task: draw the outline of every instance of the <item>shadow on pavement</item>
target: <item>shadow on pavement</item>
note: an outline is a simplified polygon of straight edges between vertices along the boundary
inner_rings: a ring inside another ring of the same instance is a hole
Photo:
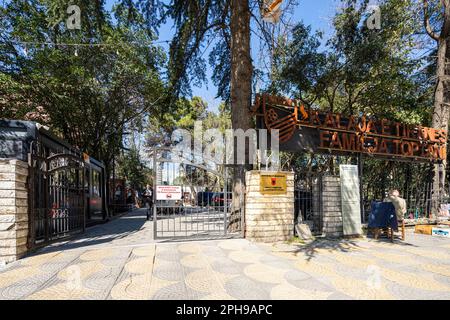
[[[365,248],[360,240],[361,239],[337,239],[318,238],[306,244],[295,244],[296,249],[292,252],[296,254],[301,253],[306,256],[308,261],[312,260],[314,258],[318,255],[320,250],[326,250],[331,253],[336,252],[347,253],[352,251],[355,249],[361,249]],[[393,243],[391,243],[389,239],[384,239],[382,238],[377,240],[369,238],[366,239],[372,242],[384,243],[387,245],[392,245],[392,244],[404,246],[411,247],[417,247],[416,245],[403,241],[397,240]]]
[[[147,222],[146,217],[146,209],[139,209],[130,212],[122,216],[103,224],[94,226],[87,229],[85,233],[73,236],[72,238],[59,241],[37,250],[26,256],[30,256],[57,251],[61,251],[81,248],[104,244],[131,236],[143,230],[143,226]],[[149,239],[147,240],[151,241],[154,239]]]

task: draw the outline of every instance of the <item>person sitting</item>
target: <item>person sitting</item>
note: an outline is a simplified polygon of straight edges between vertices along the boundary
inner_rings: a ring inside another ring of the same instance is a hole
[[[400,197],[400,192],[395,189],[390,191],[388,195],[384,200],[384,202],[388,202],[392,203],[395,209],[396,217],[397,217],[398,225],[401,226],[402,236],[403,241],[405,238],[405,226],[404,219],[405,215],[407,212],[407,207],[406,200]],[[392,238],[393,236],[393,229],[392,231]]]
[[[397,219],[401,223],[404,219],[404,215],[406,214],[407,210],[406,200],[400,197],[400,194],[398,190],[391,190],[388,195],[384,200],[384,202],[390,202],[394,205],[396,213]]]

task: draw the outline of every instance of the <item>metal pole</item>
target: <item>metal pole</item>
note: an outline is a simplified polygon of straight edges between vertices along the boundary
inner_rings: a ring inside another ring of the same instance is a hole
[[[115,202],[116,184],[115,166],[115,153],[113,156],[113,171],[112,188],[112,201],[111,201],[113,205],[112,206],[111,215],[114,216],[115,214]],[[110,195],[111,197],[111,194]]]
[[[360,153],[358,155],[358,174],[359,178],[360,198],[360,203],[361,219],[362,223],[365,223],[364,201],[363,178],[363,155],[364,154]]]
[[[45,195],[44,200],[45,198],[44,207],[44,219],[45,223],[44,227],[45,237],[45,242],[49,242],[49,225],[50,221],[49,220],[49,216],[48,212],[53,212],[51,211],[52,209],[50,203],[50,194],[49,190],[50,186],[49,182],[50,176],[48,173],[48,170],[47,159],[43,161],[45,161],[45,172],[42,174],[45,174],[44,185],[44,193]]]
[[[239,200],[240,203],[239,208],[239,215],[238,217],[240,220],[241,235],[244,239],[246,236],[246,216],[245,205],[246,197],[245,199],[246,191],[246,185],[243,185],[242,181],[241,179],[240,184],[241,184],[240,189],[244,191],[239,195],[240,199]],[[244,174],[244,179],[246,179],[246,175],[244,167],[243,166]]]
[[[227,233],[227,227],[228,209],[228,196],[227,179],[228,181],[227,172],[227,167],[224,165],[224,207],[224,234],[226,237]],[[220,206],[220,201],[219,204]]]
[[[153,151],[153,239],[157,239],[157,207],[156,203],[157,199],[156,195],[157,181],[157,148],[154,148]]]
[[[36,212],[36,208],[39,204],[36,204],[35,195],[36,189],[35,191],[36,186],[35,181],[35,175],[38,171],[34,164],[34,160],[33,153],[35,141],[33,140],[30,144],[30,151],[28,155],[29,175],[27,180],[28,200],[28,214],[29,220],[28,222],[29,226],[29,230],[27,244],[27,248],[30,249],[34,247],[36,234],[35,218]]]
[[[86,183],[85,184],[86,174],[86,170],[85,166],[83,162],[80,162],[82,166],[82,171],[81,169],[82,175],[82,181],[81,190],[83,191],[82,194],[83,212],[83,234],[86,230],[86,199],[85,195],[84,190]]]

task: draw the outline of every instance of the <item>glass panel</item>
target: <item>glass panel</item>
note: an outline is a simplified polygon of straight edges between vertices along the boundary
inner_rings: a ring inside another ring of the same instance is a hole
[[[98,197],[102,196],[101,195],[101,183],[100,185],[101,178],[100,180],[101,175],[100,172],[96,171],[93,171],[92,180],[92,190],[93,196]]]

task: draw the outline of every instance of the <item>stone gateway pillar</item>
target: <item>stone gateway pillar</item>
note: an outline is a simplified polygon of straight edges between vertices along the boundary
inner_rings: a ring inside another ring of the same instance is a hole
[[[248,171],[246,175],[245,221],[245,237],[249,240],[257,242],[273,242],[290,240],[294,235],[294,172],[289,172]]]
[[[28,163],[18,160],[5,159],[0,158],[0,265],[15,261],[23,256],[27,251],[28,223],[28,193],[27,189],[28,167]]]

